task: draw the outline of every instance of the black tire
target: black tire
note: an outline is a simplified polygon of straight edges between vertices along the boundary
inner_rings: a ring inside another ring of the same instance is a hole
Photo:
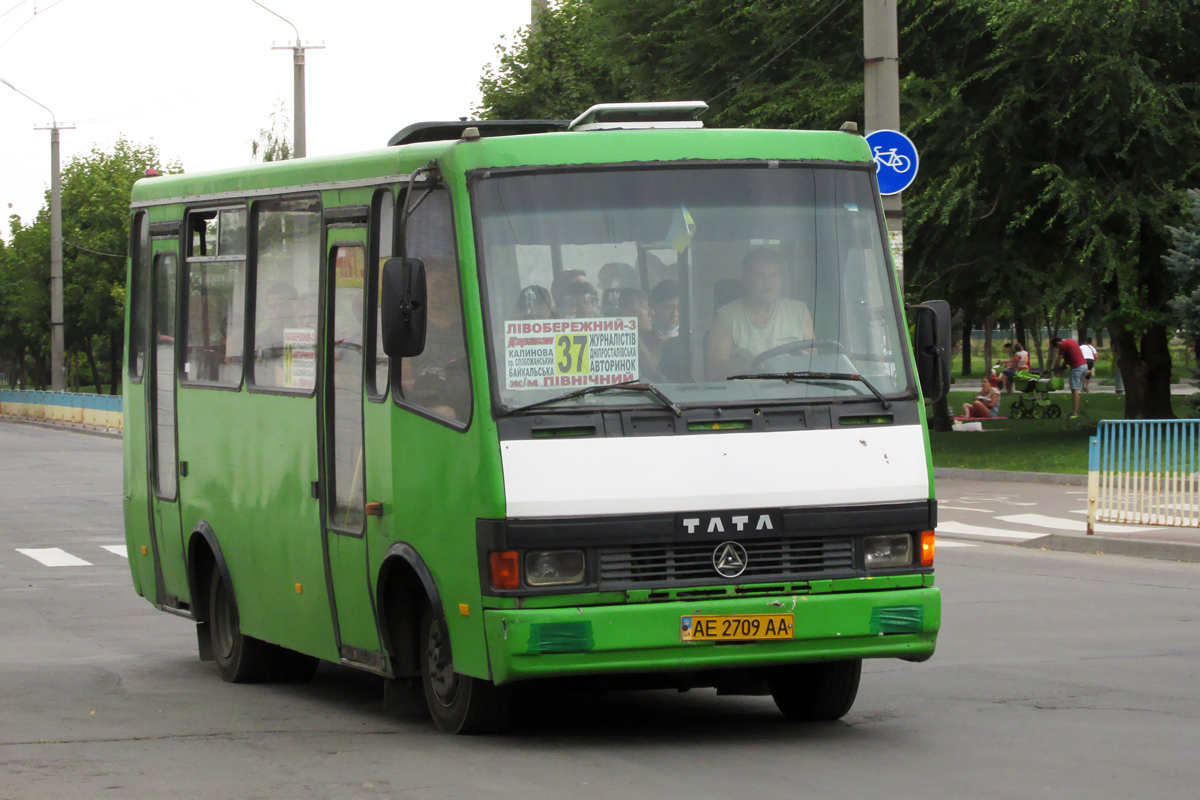
[[[1033,409],[1032,414],[1033,418],[1038,419],[1042,419],[1046,418],[1047,414],[1045,406],[1040,405],[1035,405]]]
[[[482,734],[494,732],[504,727],[508,719],[511,695],[511,687],[498,687],[488,681],[456,673],[450,660],[447,636],[443,623],[427,604],[423,612],[419,635],[420,669],[426,703],[435,724],[441,731],[452,734]]]
[[[1025,409],[1020,404],[1014,403],[1010,408],[1009,415],[1012,419],[1017,420],[1023,419],[1025,416]]]
[[[768,677],[768,684],[777,707],[789,720],[807,722],[836,721],[849,712],[855,700],[860,682],[862,659],[794,665],[772,669]]]
[[[250,683],[262,681],[270,676],[277,663],[277,648],[267,643],[241,633],[239,617],[235,601],[218,569],[214,567],[210,582],[209,625],[213,655],[221,676],[225,681],[235,683]]]
[[[1062,415],[1062,408],[1056,404],[1048,407],[1048,414],[1050,418],[1060,418]]]

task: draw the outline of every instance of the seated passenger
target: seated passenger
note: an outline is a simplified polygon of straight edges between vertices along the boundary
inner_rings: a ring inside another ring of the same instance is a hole
[[[514,318],[520,320],[545,320],[554,318],[551,296],[547,289],[539,285],[529,285],[520,291],[514,310]]]
[[[636,269],[631,265],[621,262],[609,262],[601,267],[598,276],[599,288],[603,291],[614,289],[623,289],[638,288],[639,281]]]
[[[706,375],[709,380],[721,380],[733,375],[749,372],[754,359],[761,354],[780,345],[813,339],[812,317],[805,303],[782,297],[783,275],[782,257],[775,251],[764,247],[754,247],[746,255],[743,264],[742,277],[745,291],[742,297],[716,310],[708,336],[706,359]]]
[[[655,368],[661,379],[673,382],[692,382],[689,354],[684,340],[680,335],[680,294],[678,282],[667,278],[658,284],[650,291],[649,304],[653,320],[653,331],[645,340],[654,362]]]
[[[593,318],[599,316],[599,300],[596,291],[582,270],[562,270],[553,280],[551,288],[557,319],[574,319]]]
[[[656,341],[653,331],[653,317],[646,293],[637,288],[607,289],[606,296],[611,292],[616,294],[617,307],[615,316],[637,318],[639,354],[639,379],[645,381],[659,381],[663,378],[658,372],[658,365],[661,354],[661,346],[655,351],[651,350],[652,343]]]

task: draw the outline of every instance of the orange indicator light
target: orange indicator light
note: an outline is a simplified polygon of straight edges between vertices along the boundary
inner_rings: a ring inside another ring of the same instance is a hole
[[[461,615],[465,616],[469,616],[469,605],[464,603],[465,604],[459,604],[459,611]]]
[[[932,566],[934,562],[935,548],[935,533],[932,529],[921,532],[921,566]]]
[[[295,590],[297,594],[301,594],[302,592],[302,584],[300,583],[296,583],[295,586]]]
[[[146,546],[141,546],[141,554],[144,556],[148,554],[148,547]]]
[[[519,589],[518,555],[516,552],[508,551],[506,552],[493,552],[489,554],[491,577],[491,583],[495,589]]]

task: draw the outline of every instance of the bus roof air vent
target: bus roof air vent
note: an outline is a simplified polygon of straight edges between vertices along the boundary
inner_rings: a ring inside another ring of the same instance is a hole
[[[415,123],[406,127],[393,136],[388,142],[388,147],[421,142],[450,141],[461,139],[468,128],[476,128],[481,138],[500,136],[534,134],[566,130],[569,123],[567,120],[470,120],[465,119],[456,121],[439,121]]]
[[[594,105],[570,123],[567,130],[575,131],[666,128],[672,129],[689,128],[702,128],[703,124],[696,118],[709,107],[704,101],[674,101],[668,102],[610,103]]]

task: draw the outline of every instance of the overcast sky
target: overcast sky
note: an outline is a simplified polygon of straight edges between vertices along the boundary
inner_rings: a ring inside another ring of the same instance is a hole
[[[296,37],[291,27],[248,0],[0,0],[0,77],[54,111],[60,124],[78,126],[61,132],[61,163],[96,146],[107,148],[121,135],[140,143],[153,142],[166,159],[179,159],[187,172],[250,164],[250,143],[280,100],[292,105],[292,53],[270,49]],[[297,26],[304,42],[324,43],[327,49],[307,51],[307,147],[309,156],[384,147],[392,134],[411,122],[467,116],[479,101],[478,83],[484,67],[495,60],[495,45],[529,23],[531,0],[262,0]],[[10,213],[30,221],[41,206],[49,180],[49,132],[32,129],[51,121],[46,111],[0,83],[0,234],[7,239]]]

